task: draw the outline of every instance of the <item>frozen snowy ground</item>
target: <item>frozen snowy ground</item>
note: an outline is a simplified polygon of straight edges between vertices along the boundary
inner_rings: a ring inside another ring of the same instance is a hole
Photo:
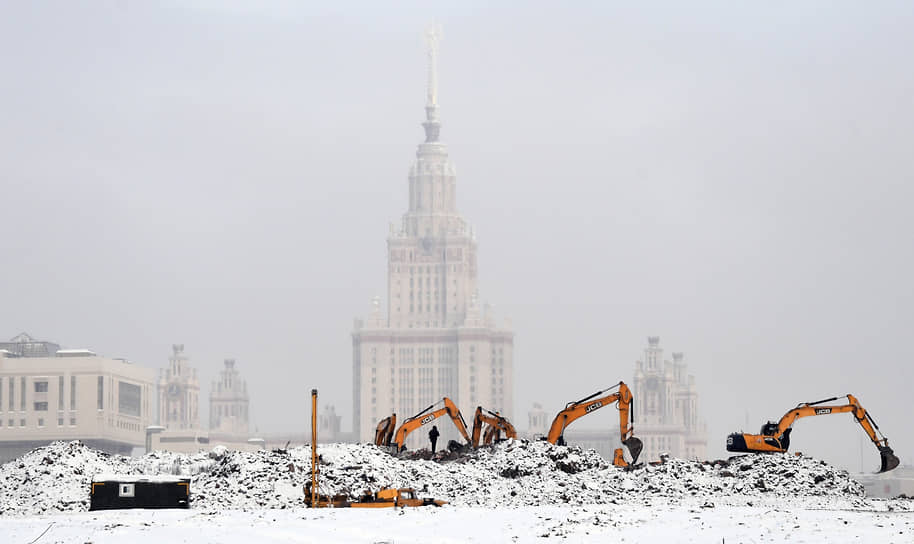
[[[244,544],[257,543],[301,543],[312,542],[367,543],[548,542],[557,538],[569,542],[752,543],[788,542],[867,543],[914,543],[914,514],[908,512],[819,510],[790,507],[738,506],[704,507],[700,504],[669,505],[661,502],[653,505],[547,506],[515,508],[448,507],[399,510],[312,510],[302,509],[230,511],[161,511],[143,510],[71,513],[19,518],[0,518],[0,542],[27,544],[47,530],[37,543],[153,543],[172,542]]]

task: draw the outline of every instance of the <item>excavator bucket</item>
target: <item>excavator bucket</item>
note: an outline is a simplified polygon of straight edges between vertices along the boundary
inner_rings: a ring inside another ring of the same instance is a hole
[[[881,457],[881,466],[879,473],[886,472],[892,470],[898,466],[900,462],[899,458],[896,456],[891,448],[887,446],[878,446]]]
[[[631,456],[632,460],[631,464],[634,465],[637,461],[643,448],[643,442],[638,438],[633,436],[622,442],[628,449]],[[897,464],[897,457],[896,459],[896,466]]]

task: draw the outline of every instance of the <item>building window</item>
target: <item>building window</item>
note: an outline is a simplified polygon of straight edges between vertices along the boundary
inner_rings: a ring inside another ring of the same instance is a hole
[[[20,411],[25,411],[26,401],[26,378],[21,376],[20,397]]]
[[[71,416],[70,419],[70,423],[69,421],[70,426],[76,426],[76,420],[75,416]]]
[[[97,381],[97,410],[103,410],[104,406],[104,393],[103,395],[104,387],[104,376],[98,376]]]
[[[14,420],[13,419],[9,419],[8,421],[8,425],[9,427],[13,427],[15,424]]]
[[[127,382],[118,381],[118,412],[122,414],[138,417],[141,415],[141,406],[142,402],[141,393],[141,387]]]
[[[44,412],[48,411],[48,403],[46,402],[35,402],[34,405],[34,411],[39,412]]]
[[[35,381],[34,384],[34,391],[37,393],[44,393],[48,392],[48,381]]]
[[[58,426],[63,426],[64,424],[64,419],[63,417],[59,417],[58,420]]]
[[[25,427],[26,425],[26,419],[22,418],[24,419],[20,419],[20,427]]]
[[[76,407],[76,377],[71,375],[70,386],[70,409],[75,411]],[[75,424],[74,422],[70,424]]]
[[[42,418],[38,418],[37,423],[38,423],[38,427],[44,427],[44,419]]]
[[[64,377],[59,375],[58,384],[58,410],[64,410]]]

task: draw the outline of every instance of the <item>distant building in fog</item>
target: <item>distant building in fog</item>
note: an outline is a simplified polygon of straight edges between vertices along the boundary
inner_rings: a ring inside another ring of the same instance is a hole
[[[159,391],[159,425],[170,431],[179,431],[195,430],[200,428],[199,411],[199,385],[196,369],[191,367],[185,354],[183,344],[172,345],[173,353],[169,360],[168,367],[160,370],[158,383]]]
[[[635,410],[635,434],[645,443],[642,457],[646,460],[657,460],[662,452],[669,453],[671,457],[705,459],[707,452],[706,425],[699,415],[698,396],[694,376],[688,374],[682,353],[672,353],[673,362],[663,360],[663,350],[659,347],[660,337],[649,337],[642,360],[636,361],[634,379],[631,385]]]
[[[335,411],[335,406],[331,405],[325,405],[324,410],[319,412],[318,417],[318,435],[320,441],[335,441],[340,437],[341,431],[341,416],[338,416]]]
[[[513,410],[513,331],[497,326],[490,308],[481,309],[477,299],[477,243],[472,231],[457,210],[456,173],[444,143],[440,142],[436,76],[436,36],[429,36],[429,80],[424,142],[418,146],[417,159],[409,172],[409,206],[398,229],[392,226],[387,241],[387,307],[384,313],[377,298],[368,320],[356,320],[352,335],[353,349],[353,395],[354,431],[360,441],[371,441],[378,421],[396,412],[400,422],[446,397],[450,397],[465,414],[472,414],[478,404],[510,417]],[[448,421],[437,421],[443,442],[458,435]],[[423,429],[411,436],[410,447],[427,442]]]
[[[144,447],[146,427],[155,421],[154,400],[154,370],[131,364],[123,359],[101,357],[88,350],[60,350],[56,343],[40,342],[55,352],[50,356],[36,356],[34,351],[22,357],[12,354],[25,352],[5,348],[0,351],[0,461],[5,461],[56,440],[80,440],[92,447],[112,453],[130,454],[134,447]],[[29,340],[20,343],[36,343]]]
[[[11,356],[20,357],[53,357],[60,348],[58,344],[52,342],[36,340],[26,333],[21,333],[7,342],[0,342],[0,352],[4,351]]]
[[[199,386],[196,370],[189,365],[183,345],[173,345],[173,354],[170,358],[168,368],[161,370],[159,382],[160,402],[160,428],[150,432],[148,445],[151,450],[163,450],[188,453],[211,449],[219,444],[233,450],[250,451],[265,448],[263,439],[249,435],[250,405],[246,382],[237,370],[234,359],[225,359],[223,368],[212,384],[209,402],[209,429],[201,429],[199,417]]]
[[[212,382],[209,406],[210,432],[222,434],[248,437],[249,421],[249,398],[246,383],[236,368],[234,359],[224,359],[224,368],[220,373],[218,378]]]
[[[528,433],[534,437],[545,437],[547,433],[553,417],[545,412],[541,404],[537,402],[535,402],[532,409],[528,413]]]

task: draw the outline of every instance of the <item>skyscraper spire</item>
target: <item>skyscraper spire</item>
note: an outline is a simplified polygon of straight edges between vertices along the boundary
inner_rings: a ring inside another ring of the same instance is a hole
[[[427,46],[428,62],[428,80],[426,110],[426,120],[423,124],[426,135],[426,142],[437,142],[440,131],[440,122],[438,116],[437,91],[437,60],[439,43],[441,38],[441,26],[434,22],[430,24],[425,33],[425,38]]]

